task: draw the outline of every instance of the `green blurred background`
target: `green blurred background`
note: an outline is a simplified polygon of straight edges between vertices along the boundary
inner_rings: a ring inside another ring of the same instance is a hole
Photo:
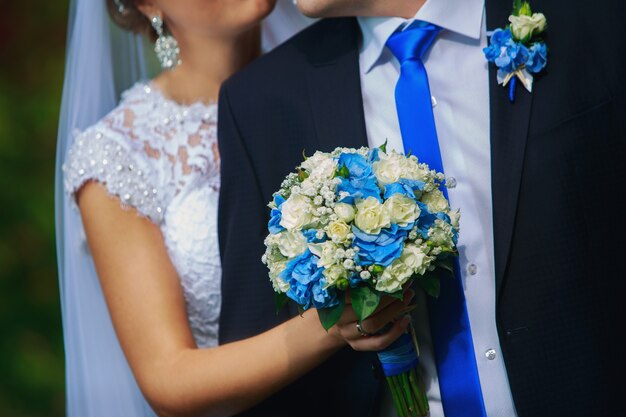
[[[57,124],[62,87],[68,6],[68,1],[4,2],[0,16],[0,297],[0,417],[64,416],[64,369],[62,335],[54,240],[54,166]]]

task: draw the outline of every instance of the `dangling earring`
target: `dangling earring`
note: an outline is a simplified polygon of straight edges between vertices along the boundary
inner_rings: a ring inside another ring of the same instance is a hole
[[[155,50],[157,57],[160,62],[163,69],[170,70],[181,64],[182,62],[179,56],[180,52],[178,43],[174,37],[170,35],[165,35],[163,28],[163,21],[161,17],[156,15],[151,18],[151,23],[158,36],[155,45]]]

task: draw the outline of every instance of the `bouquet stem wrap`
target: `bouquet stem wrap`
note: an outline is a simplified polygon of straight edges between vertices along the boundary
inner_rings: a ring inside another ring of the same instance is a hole
[[[429,412],[429,408],[418,368],[419,361],[412,337],[408,334],[404,334],[386,349],[378,353],[378,357],[381,363],[383,372],[385,376],[392,395],[393,400],[396,411],[399,417],[422,417],[427,416]]]

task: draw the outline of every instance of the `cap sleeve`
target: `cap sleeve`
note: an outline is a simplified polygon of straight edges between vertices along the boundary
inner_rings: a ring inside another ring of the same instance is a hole
[[[78,134],[68,152],[64,169],[65,191],[70,194],[75,194],[87,181],[96,181],[104,186],[110,195],[118,197],[125,208],[131,207],[157,224],[162,223],[165,202],[164,189],[159,182],[159,176],[148,157],[138,142],[126,140],[123,134],[101,125],[97,125]]]

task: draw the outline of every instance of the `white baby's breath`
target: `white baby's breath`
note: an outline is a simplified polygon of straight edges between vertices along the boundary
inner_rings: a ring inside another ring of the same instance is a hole
[[[447,248],[454,248],[453,237],[453,230],[451,225],[439,219],[436,219],[432,227],[428,231],[428,238],[432,245]]]

